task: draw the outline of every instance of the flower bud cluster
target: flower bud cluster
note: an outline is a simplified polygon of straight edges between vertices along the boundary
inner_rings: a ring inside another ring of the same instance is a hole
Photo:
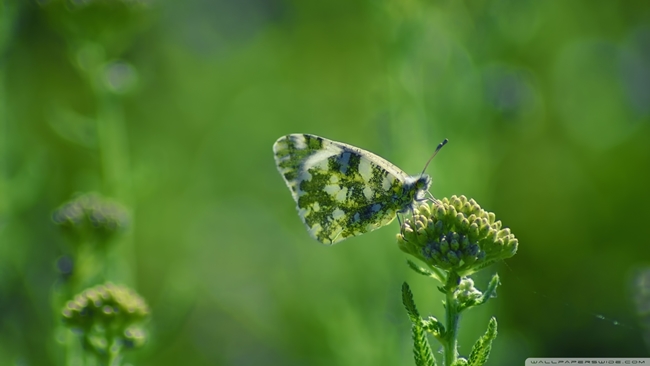
[[[99,285],[84,291],[67,303],[62,311],[64,324],[76,332],[84,336],[86,343],[98,352],[105,352],[108,347],[117,342],[122,346],[129,348],[137,347],[143,344],[145,340],[145,334],[140,324],[149,317],[149,309],[143,298],[127,287],[110,283]]]
[[[470,274],[496,261],[511,257],[517,252],[518,241],[508,228],[502,228],[502,223],[496,219],[494,213],[485,211],[472,199],[468,200],[465,196],[458,197],[454,195],[450,198],[444,198],[432,204],[423,204],[414,209],[412,218],[405,220],[397,237],[399,248],[403,251],[431,265],[444,270],[452,270],[462,275]]]
[[[483,294],[477,289],[474,287],[474,283],[471,278],[465,277],[461,281],[454,293],[454,295],[460,304],[472,304],[476,302],[480,299]]]
[[[101,238],[107,239],[117,232],[127,227],[130,222],[128,213],[122,205],[93,193],[81,195],[70,201],[64,204],[54,211],[52,218],[55,223],[67,230],[74,233],[83,235],[86,234],[95,235]]]

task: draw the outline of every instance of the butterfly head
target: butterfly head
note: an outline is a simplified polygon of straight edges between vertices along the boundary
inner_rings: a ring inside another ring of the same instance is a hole
[[[405,212],[410,210],[415,202],[420,202],[425,200],[426,194],[431,184],[431,176],[424,174],[417,176],[412,176],[408,177],[404,183],[403,188],[403,192],[402,196],[404,199],[404,204],[403,209],[399,212]]]
[[[414,188],[418,191],[424,191],[428,190],[431,184],[431,178],[429,175],[425,174],[421,174],[420,176],[414,177],[412,178],[415,178],[414,184],[413,182]]]
[[[430,188],[431,184],[431,177],[425,174],[421,174],[415,181],[413,187],[415,192],[414,197],[414,201],[423,201],[425,198],[425,192]]]

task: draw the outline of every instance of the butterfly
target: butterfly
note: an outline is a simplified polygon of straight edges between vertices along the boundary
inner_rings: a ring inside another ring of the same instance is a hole
[[[297,205],[298,214],[306,226],[310,235],[323,244],[332,245],[348,238],[369,232],[391,223],[398,214],[411,211],[415,203],[424,200],[431,183],[431,177],[425,174],[410,176],[392,163],[373,153],[351,145],[310,134],[291,134],[279,138],[273,145],[274,156],[278,170],[285,181]],[[436,149],[436,153],[447,142],[446,138]]]

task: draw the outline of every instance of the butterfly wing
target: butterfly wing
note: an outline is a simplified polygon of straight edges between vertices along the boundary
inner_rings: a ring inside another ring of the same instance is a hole
[[[274,153],[277,166],[296,202],[299,215],[305,224],[311,236],[323,244],[334,244],[347,238],[371,231],[390,223],[401,208],[396,198],[401,194],[403,185],[408,176],[401,170],[386,160],[372,153],[350,145],[307,134],[292,134],[279,138],[274,145]]]

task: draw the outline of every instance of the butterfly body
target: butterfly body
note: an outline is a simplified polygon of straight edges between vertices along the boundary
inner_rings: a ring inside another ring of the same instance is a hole
[[[393,221],[397,214],[409,211],[415,202],[422,200],[432,181],[428,175],[410,176],[388,161],[370,152],[351,145],[308,134],[290,134],[277,139],[273,147],[277,167],[289,188],[296,203],[299,215],[305,224],[311,236],[323,244],[331,245],[350,237],[360,235],[386,225]]]

